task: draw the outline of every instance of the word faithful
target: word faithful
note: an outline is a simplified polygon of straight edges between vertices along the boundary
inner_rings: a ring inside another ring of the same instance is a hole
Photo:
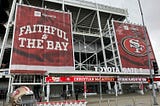
[[[66,31],[65,33],[64,31],[53,26],[42,25],[40,24],[34,24],[36,25],[31,25],[33,26],[29,25],[20,27],[20,29],[19,36],[26,35],[30,34],[39,33],[49,34],[55,36],[55,35],[59,37],[60,38],[62,38],[66,41],[68,41],[68,39],[66,35]]]
[[[28,25],[20,27],[19,30],[18,38],[19,44],[18,42],[19,46],[19,47],[23,48],[32,49],[40,49],[53,50],[64,51],[68,51],[69,39],[68,40],[66,32],[53,26],[49,26],[45,25],[36,24],[34,25]],[[50,37],[51,35],[52,37],[52,38]],[[32,37],[33,36],[35,37]]]

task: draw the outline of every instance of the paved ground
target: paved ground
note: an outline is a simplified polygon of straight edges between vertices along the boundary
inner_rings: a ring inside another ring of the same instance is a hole
[[[159,105],[153,105],[153,99],[151,95],[152,94],[139,95],[141,94],[130,94],[126,95],[120,95],[116,97],[115,96],[103,95],[101,100],[99,97],[100,96],[91,96],[86,99],[88,102],[87,106],[160,106],[160,95],[157,94],[157,101]]]
[[[130,94],[125,94],[119,95],[116,97],[115,95],[111,95],[107,94],[103,95],[102,96],[101,100],[99,95],[91,96],[87,96],[87,98],[85,99],[88,103],[87,102],[87,106],[160,106],[160,93],[157,93],[156,98],[159,105],[153,105],[153,99],[152,95],[151,97],[152,93],[148,93],[143,95],[137,93],[134,93]],[[81,95],[79,98],[79,100],[83,99],[85,98]],[[71,100],[75,100],[75,98],[70,98]],[[55,98],[54,101],[59,101],[59,99],[56,100]]]
[[[156,98],[159,105],[153,105],[153,96],[152,98],[151,93],[146,94],[142,95],[136,93],[132,94],[123,94],[116,97],[115,95],[102,95],[102,96],[101,100],[99,95],[93,96],[87,96],[86,101],[88,102],[87,105],[88,106],[160,106],[160,93],[157,93],[157,97]],[[3,106],[4,101],[0,101],[0,106]],[[64,101],[63,100],[62,98],[61,100],[57,98],[57,100],[55,99],[52,101],[60,101],[58,100],[62,101],[60,100]],[[80,99],[84,99],[82,95],[79,99],[82,100]],[[71,100],[75,100],[75,98],[70,98]]]

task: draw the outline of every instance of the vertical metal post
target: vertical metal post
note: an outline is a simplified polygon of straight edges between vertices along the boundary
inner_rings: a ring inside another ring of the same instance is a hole
[[[42,93],[41,91],[42,95],[42,101],[46,100],[45,99],[45,78],[43,74],[42,79]]]
[[[7,42],[10,29],[10,25],[12,24],[14,14],[16,6],[16,4],[17,0],[13,0],[11,10],[9,16],[8,22],[7,23],[5,35],[3,40],[1,49],[0,54],[0,67],[2,63],[2,62],[5,49],[5,46]],[[13,76],[10,75],[8,87],[7,98],[6,97],[6,102],[9,102],[9,98],[10,94],[13,90],[13,85],[12,87],[13,80]]]
[[[99,72],[99,80],[100,78],[99,83],[100,94],[99,98],[100,96],[99,105],[100,106],[102,105],[102,87],[101,76],[101,72]]]
[[[120,51],[118,47],[118,42],[116,36],[114,36],[115,42],[117,43],[115,43],[118,56],[119,63],[120,67],[119,67],[121,70],[122,72],[123,67],[122,69],[122,64],[120,55],[119,51]],[[113,27],[113,31],[114,35],[116,35],[115,28]],[[112,19],[111,22],[112,22],[112,26],[115,26],[114,25],[114,19]]]
[[[65,93],[68,94],[69,90],[69,85],[67,83],[66,88],[66,89]]]
[[[102,31],[101,24],[100,16],[98,6],[97,2],[96,5],[97,11],[96,9],[97,13],[97,16],[99,29],[100,37],[102,49],[103,54],[104,58],[104,63],[105,67],[107,67],[106,58],[105,49],[104,44]]]
[[[112,37],[113,37],[111,31],[111,29],[110,24],[108,19],[107,21],[109,32],[109,37],[111,42],[112,52],[113,54],[115,67],[117,67],[116,57],[115,53],[115,49],[114,49]]]
[[[23,0],[19,0],[19,4],[22,4]]]
[[[112,52],[113,54],[115,67],[117,67],[117,64],[115,56],[116,58],[115,53],[115,52],[113,44],[112,36],[111,31],[109,20],[107,20],[108,27],[109,31],[109,34],[111,43],[112,47],[111,45],[112,49]],[[109,81],[108,84],[108,89],[111,90],[111,85]],[[109,91],[109,93],[110,93],[110,92]]]
[[[101,24],[100,16],[97,2],[96,5],[97,11],[96,9],[97,13],[97,16],[99,28],[100,37],[102,49],[104,59],[104,63],[105,67],[107,67],[106,58],[105,49],[104,44],[102,31]],[[108,83],[108,88],[111,89],[110,82],[106,82]]]
[[[50,85],[51,84],[47,83],[47,102],[49,102],[50,92]]]
[[[14,77],[10,75],[8,87],[7,95],[6,99],[6,103],[10,102],[9,101],[11,90],[11,88],[12,84],[11,86],[12,82],[12,77]]]
[[[64,4],[64,0],[63,0],[62,7],[62,11],[65,11]]]
[[[75,93],[74,88],[74,82],[72,82],[72,95],[74,98],[75,94],[74,91]]]
[[[122,94],[122,87],[121,82],[118,82],[118,86],[119,88],[118,91],[119,89],[119,94]]]
[[[117,98],[118,94],[117,83],[117,82],[115,80],[114,90],[115,88],[115,95]]]
[[[86,81],[84,81],[84,97],[86,100],[87,96],[86,92],[87,88]]]
[[[153,77],[151,67],[151,62],[149,53],[149,49],[148,46],[149,46],[147,38],[147,32],[145,26],[143,14],[142,8],[140,0],[138,0],[138,3],[141,15],[143,27],[145,40],[147,52],[148,59],[148,63],[150,72],[150,78],[153,80]],[[158,105],[156,97],[156,94],[154,85],[154,81],[153,81],[152,86],[152,91],[153,95],[152,93],[153,99],[153,105]]]
[[[79,52],[80,50],[79,55],[79,63],[78,64],[80,68],[81,71],[82,67],[82,62],[81,53],[82,49],[81,51],[81,44],[79,40],[78,44],[79,42]]]
[[[45,92],[45,81],[44,83],[45,79],[44,75],[43,74],[42,84],[43,88],[42,89],[43,92]]]
[[[13,16],[15,11],[16,5],[16,1],[18,0],[13,0],[13,1],[10,13],[9,18],[7,23],[5,35],[3,41],[1,50],[0,55],[0,67],[2,63],[2,62],[5,49],[5,46],[7,42],[10,28],[10,26],[13,20]]]

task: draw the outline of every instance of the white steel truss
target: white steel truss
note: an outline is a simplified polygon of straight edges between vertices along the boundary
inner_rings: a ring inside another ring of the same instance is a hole
[[[46,8],[51,8],[63,11],[68,11],[72,13],[73,38],[74,48],[75,70],[80,74],[84,73],[82,72],[91,70],[93,71],[95,66],[105,66],[105,67],[109,66],[120,67],[120,64],[118,55],[116,42],[114,37],[113,28],[111,21],[112,17],[113,19],[122,21],[125,19],[128,14],[126,10],[125,9],[113,8],[99,4],[83,1],[72,0],[72,2],[67,0],[45,0],[43,6],[45,5]],[[44,75],[34,75],[14,74],[16,75],[11,75],[9,83],[8,94],[13,91],[13,86],[20,85],[43,85],[44,88]],[[33,4],[38,6],[43,4],[40,4],[38,0],[13,0],[13,2],[8,22],[6,30],[6,33],[2,44],[0,58],[0,65],[1,65],[6,44],[8,39],[9,31],[14,29],[9,28],[13,25],[16,5],[17,2],[27,4],[33,5]],[[109,89],[111,89],[109,82],[108,85]]]

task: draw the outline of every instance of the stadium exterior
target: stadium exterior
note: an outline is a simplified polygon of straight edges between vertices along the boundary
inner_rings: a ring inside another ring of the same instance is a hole
[[[21,0],[15,2],[23,4],[48,9],[65,12],[71,14],[71,21],[73,48],[73,58],[74,66],[73,70],[66,70],[61,71],[57,70],[47,71],[49,70],[37,71],[32,70],[29,73],[20,71],[16,71],[10,74],[9,73],[9,67],[1,67],[1,78],[4,81],[0,83],[4,85],[1,89],[6,89],[7,87],[9,93],[13,91],[16,88],[23,85],[29,86],[37,95],[40,90],[45,91],[47,98],[54,97],[59,97],[62,93],[65,90],[69,91],[72,95],[74,90],[78,88],[82,90],[82,94],[84,89],[88,90],[84,92],[93,93],[111,93],[115,92],[115,88],[118,93],[127,92],[130,88],[135,86],[139,88],[142,83],[147,83],[146,78],[149,77],[150,73],[142,73],[135,71],[131,70],[127,70],[123,72],[120,57],[116,36],[115,30],[113,26],[114,25],[114,21],[124,23],[128,15],[128,13],[126,9],[117,8],[95,3],[96,2],[90,2],[82,0],[46,0],[42,1],[38,0]],[[60,81],[54,82],[46,83],[46,79],[51,77],[52,78],[70,77],[70,76],[74,77],[91,76],[112,78],[113,77],[119,79],[118,81],[95,82],[72,82],[66,81],[58,82]],[[15,18],[12,18],[10,23],[6,26],[9,31],[7,38],[1,36],[1,40],[0,44],[1,46],[5,39],[8,39],[6,44],[4,48],[5,48],[2,64],[11,64],[10,59],[11,50],[13,46],[12,44],[14,24]],[[129,88],[123,89],[124,84]],[[16,8],[12,7],[15,13]],[[4,62],[7,57],[8,61]]]

